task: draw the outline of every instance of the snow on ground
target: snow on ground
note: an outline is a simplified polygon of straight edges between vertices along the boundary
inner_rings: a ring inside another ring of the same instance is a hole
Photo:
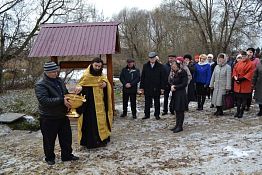
[[[116,108],[119,110],[118,115],[114,120],[111,141],[107,147],[89,150],[78,145],[77,140],[77,130],[74,120],[72,123],[73,135],[74,143],[73,144],[74,154],[80,157],[80,160],[75,162],[61,162],[60,157],[60,149],[57,141],[55,152],[57,156],[55,166],[49,166],[43,161],[42,136],[40,131],[35,132],[25,131],[12,131],[5,125],[0,125],[0,174],[93,174],[97,175],[102,174],[159,174],[163,175],[178,174],[262,174],[262,126],[262,118],[255,115],[257,111],[258,106],[252,106],[251,111],[245,113],[242,119],[233,118],[234,109],[225,112],[225,116],[219,117],[212,116],[213,109],[209,108],[210,103],[208,99],[204,111],[196,111],[196,103],[190,103],[190,111],[186,113],[184,128],[183,132],[175,134],[168,129],[173,127],[175,123],[175,117],[171,115],[161,116],[161,120],[155,120],[152,113],[151,118],[147,120],[142,120],[143,114],[143,104],[139,104],[139,108],[138,119],[133,120],[130,110],[126,118],[122,118],[118,117],[122,108],[121,104],[116,104]]]

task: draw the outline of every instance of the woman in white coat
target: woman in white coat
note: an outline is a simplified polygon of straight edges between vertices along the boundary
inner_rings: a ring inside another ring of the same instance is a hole
[[[222,115],[223,115],[222,102],[222,96],[231,90],[231,68],[227,63],[227,58],[226,54],[222,53],[220,53],[217,58],[218,65],[215,68],[211,78],[210,84],[210,88],[214,90],[213,93],[212,100],[212,104],[216,105],[217,111],[213,114],[217,116]]]

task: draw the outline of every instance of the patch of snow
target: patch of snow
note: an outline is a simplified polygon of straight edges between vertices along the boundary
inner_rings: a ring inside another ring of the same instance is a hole
[[[230,153],[231,154],[230,157],[234,158],[249,157],[249,154],[254,153],[256,152],[254,150],[244,151],[240,149],[232,147],[233,146],[225,146],[227,147],[223,148],[223,150]]]
[[[31,124],[35,122],[35,118],[32,116],[26,115],[22,117],[25,118],[27,122]]]

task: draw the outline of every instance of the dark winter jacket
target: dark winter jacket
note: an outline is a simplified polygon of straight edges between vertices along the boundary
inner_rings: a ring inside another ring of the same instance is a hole
[[[57,119],[66,117],[67,108],[64,104],[64,95],[68,93],[68,92],[64,84],[60,78],[52,79],[48,77],[48,76],[44,74],[44,77],[35,84],[35,93],[39,103],[39,112],[41,116],[46,118],[53,119]]]
[[[185,111],[187,104],[187,100],[186,87],[188,82],[188,78],[187,74],[185,70],[181,69],[177,76],[171,77],[169,77],[169,83],[172,85],[170,86],[175,85],[175,88],[176,90],[172,92],[171,107],[173,109],[176,111]]]
[[[211,77],[217,64],[216,60],[211,66],[210,64],[211,70]]]
[[[262,64],[258,65],[255,71],[252,82],[253,82],[254,90],[255,90],[254,97],[254,98],[258,104],[262,104],[262,65],[260,65]]]
[[[171,66],[169,62],[167,62],[167,63],[163,65],[165,72],[165,90],[170,90],[170,84],[168,82],[168,77],[170,73],[171,69]]]
[[[188,67],[192,76],[192,79],[188,85],[188,88],[187,95],[189,103],[191,101],[195,101],[196,99],[196,91],[194,83],[195,83],[194,75],[195,71],[195,66],[193,62],[190,62],[188,65]]]
[[[141,76],[140,89],[144,89],[145,96],[146,95],[154,96],[156,95],[160,95],[161,93],[161,89],[164,89],[165,85],[165,71],[162,64],[156,61],[154,66],[152,69],[150,62],[145,63],[143,66],[142,74]]]
[[[139,83],[140,79],[140,73],[139,69],[135,68],[135,65],[133,68],[129,69],[127,65],[126,67],[122,69],[120,76],[120,80],[123,85],[123,92],[126,93],[133,93],[131,94],[137,93],[137,84]],[[128,83],[132,84],[130,88],[126,88],[125,85]]]
[[[177,76],[171,77],[169,77],[169,83],[172,85],[170,86],[175,85],[175,87],[176,91],[174,92],[184,91],[187,85],[188,78],[187,75],[186,71],[183,69],[182,68],[178,74],[177,72]]]

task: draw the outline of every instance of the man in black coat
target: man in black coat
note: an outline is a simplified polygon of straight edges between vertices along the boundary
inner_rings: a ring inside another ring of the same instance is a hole
[[[168,55],[168,61],[167,63],[163,65],[165,72],[165,80],[164,97],[164,104],[163,111],[162,115],[166,115],[168,112],[168,105],[169,95],[171,87],[169,83],[168,84],[168,79],[170,72],[172,63],[175,61],[176,57],[177,56],[173,53],[172,53]],[[172,110],[171,112],[173,113]]]
[[[71,106],[67,98],[63,96],[68,93],[68,92],[63,82],[58,76],[58,65],[54,62],[48,62],[44,64],[44,74],[43,78],[36,83],[35,88],[35,93],[39,103],[40,122],[40,126],[43,137],[43,144],[45,156],[45,160],[49,166],[55,164],[55,157],[54,150],[56,137],[58,136],[61,149],[61,157],[62,161],[78,160],[79,158],[72,154],[72,134],[70,125],[70,121],[66,115],[67,111]]]
[[[127,114],[127,108],[129,99],[130,97],[132,116],[135,120],[136,118],[136,103],[137,85],[140,80],[140,71],[135,66],[135,60],[133,59],[127,59],[127,65],[126,67],[122,69],[120,76],[120,80],[123,86],[122,92],[123,96],[123,112],[120,117],[125,117]]]
[[[140,88],[140,92],[144,94],[145,96],[145,111],[144,109],[145,117],[142,119],[146,119],[150,118],[150,106],[152,103],[152,99],[154,99],[154,104],[155,110],[154,115],[157,120],[161,119],[159,118],[160,113],[160,95],[164,93],[165,81],[165,71],[162,64],[157,61],[157,56],[156,52],[149,52],[149,61],[143,65],[143,68],[141,77]]]

